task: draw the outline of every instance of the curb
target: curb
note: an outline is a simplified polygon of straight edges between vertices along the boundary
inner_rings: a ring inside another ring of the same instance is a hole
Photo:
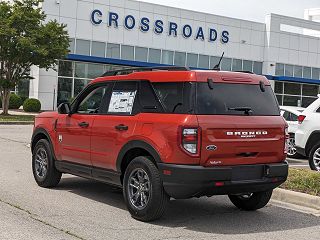
[[[33,122],[29,121],[18,121],[2,122],[0,120],[0,125],[32,125],[35,123],[32,121]]]
[[[308,194],[287,190],[278,188],[273,190],[272,200],[274,200],[291,204],[293,204],[304,207],[311,208],[316,210],[320,210],[320,197],[314,196]]]

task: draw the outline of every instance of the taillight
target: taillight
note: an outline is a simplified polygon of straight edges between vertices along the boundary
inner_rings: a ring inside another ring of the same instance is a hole
[[[299,115],[298,118],[298,123],[301,124],[304,120],[306,117],[305,115]]]
[[[286,125],[285,128],[285,140],[284,153],[287,154],[288,152],[290,137],[288,130],[288,125]]]
[[[199,156],[200,151],[201,129],[197,127],[198,128],[188,127],[182,127],[180,132],[181,136],[181,140],[180,143],[182,148],[189,154],[193,156]]]

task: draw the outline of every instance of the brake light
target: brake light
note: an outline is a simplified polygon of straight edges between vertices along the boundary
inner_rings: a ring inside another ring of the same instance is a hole
[[[289,146],[290,136],[288,130],[288,125],[286,125],[285,128],[285,140],[284,153],[287,154],[288,152]]]
[[[200,143],[201,137],[200,139],[201,129],[197,127],[196,128],[190,127],[182,127],[181,130],[181,139],[180,143],[182,148],[189,154],[193,156],[199,156],[200,150]]]
[[[299,115],[298,118],[298,123],[301,124],[304,120],[306,117],[305,115]]]

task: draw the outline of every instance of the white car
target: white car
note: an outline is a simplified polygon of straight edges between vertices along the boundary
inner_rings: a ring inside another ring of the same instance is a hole
[[[309,161],[310,168],[314,170],[320,171],[320,93],[317,99],[309,106],[304,110],[298,118],[298,128],[295,134],[295,139],[296,149],[298,153],[308,157]]]
[[[288,143],[288,150],[287,155],[292,158],[297,158],[301,156],[301,155],[297,153],[295,146],[295,132],[297,131],[298,125],[298,116],[306,109],[301,107],[285,106],[280,106],[281,114],[284,118],[288,124],[288,130],[290,137]]]

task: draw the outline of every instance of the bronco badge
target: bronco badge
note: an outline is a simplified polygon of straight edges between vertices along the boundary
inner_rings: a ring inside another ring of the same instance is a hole
[[[217,148],[217,146],[213,145],[209,145],[205,148],[209,151],[215,151]]]

